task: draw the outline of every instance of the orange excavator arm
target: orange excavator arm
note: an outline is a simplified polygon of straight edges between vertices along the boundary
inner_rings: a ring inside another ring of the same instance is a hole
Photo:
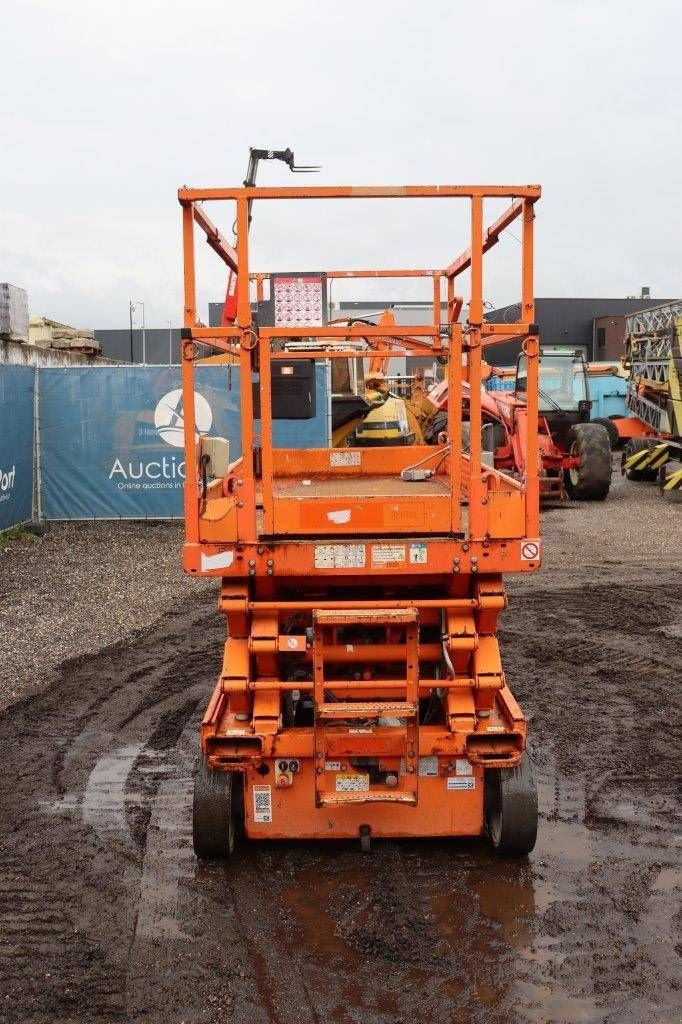
[[[387,338],[368,338],[368,343],[373,350],[373,354],[369,363],[369,374],[375,373],[379,372],[386,375],[392,354],[391,339]],[[396,326],[396,321],[394,315],[387,309],[380,316],[378,322],[378,326]]]

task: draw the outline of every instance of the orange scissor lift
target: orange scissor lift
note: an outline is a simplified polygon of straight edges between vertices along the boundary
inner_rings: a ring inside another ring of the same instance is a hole
[[[201,726],[202,757],[194,793],[194,847],[200,857],[228,857],[240,832],[255,839],[359,837],[365,849],[373,836],[487,836],[500,851],[522,854],[533,848],[537,825],[537,794],[526,746],[526,721],[505,679],[496,633],[498,617],[506,604],[503,573],[536,571],[540,564],[537,431],[529,428],[524,441],[526,478],[519,482],[481,461],[481,376],[484,350],[510,338],[520,339],[528,359],[527,424],[537,424],[538,341],[533,298],[533,217],[539,186],[447,186],[182,189],[185,299],[182,362],[186,459],[184,568],[189,574],[221,578],[219,607],[228,619],[223,665]],[[250,201],[351,200],[355,198],[465,200],[471,209],[471,246],[443,270],[330,271],[328,277],[428,277],[433,279],[433,316],[421,326],[256,325],[249,290],[254,280],[262,298],[265,275],[251,272],[248,250]],[[430,353],[444,365],[451,395],[469,393],[470,448],[462,451],[462,403],[449,402],[447,431],[434,446],[290,450],[273,447],[271,380],[299,359],[357,358],[359,337],[392,346],[397,355]],[[195,364],[205,356],[204,345],[240,367],[242,455],[210,483],[201,474],[201,444],[195,432]],[[516,324],[487,324],[483,315],[483,255],[517,217],[521,223],[521,319]],[[204,327],[196,319],[195,223],[229,268],[234,306],[221,327]],[[209,220],[203,204],[214,200],[236,207],[234,247]],[[485,231],[484,202],[503,197],[512,200],[506,211]],[[454,282],[469,270],[470,294],[462,323]],[[253,380],[260,389],[260,430],[254,428]],[[404,473],[423,459],[433,475]],[[288,340],[305,338],[300,350],[287,350]],[[447,321],[441,323],[441,297],[447,296]]]

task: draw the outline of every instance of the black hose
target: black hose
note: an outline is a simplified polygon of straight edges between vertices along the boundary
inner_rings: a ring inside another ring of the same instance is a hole
[[[202,493],[200,511],[200,515],[204,514],[206,508],[207,498],[207,468],[210,462],[210,456],[207,454],[202,454],[200,461],[202,487]]]

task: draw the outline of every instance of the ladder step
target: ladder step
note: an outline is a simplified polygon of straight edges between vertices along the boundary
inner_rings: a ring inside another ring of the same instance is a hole
[[[315,624],[320,626],[349,625],[383,625],[415,623],[418,619],[417,608],[407,607],[405,608],[348,609],[319,609],[315,611],[313,617]]]
[[[371,803],[388,802],[405,804],[414,806],[418,803],[416,793],[403,791],[372,790],[368,791],[339,793],[328,791],[318,792],[318,805],[323,806],[334,806]]]
[[[417,708],[415,702],[374,701],[376,702],[329,702],[318,705],[315,716],[319,719],[355,719],[359,720],[371,718],[415,718],[417,713]]]

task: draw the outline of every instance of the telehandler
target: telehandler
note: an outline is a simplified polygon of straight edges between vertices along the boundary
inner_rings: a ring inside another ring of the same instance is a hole
[[[220,581],[219,607],[228,621],[222,667],[201,725],[201,760],[194,791],[193,828],[195,854],[203,858],[230,858],[238,835],[250,839],[358,839],[363,850],[382,837],[485,836],[501,853],[523,855],[534,848],[537,826],[537,789],[526,743],[527,724],[504,673],[497,636],[498,617],[506,605],[503,573],[536,571],[540,566],[538,450],[538,336],[533,299],[533,223],[538,185],[495,185],[263,187],[181,188],[185,290],[182,362],[186,467],[184,569]],[[415,199],[468,204],[471,240],[463,254],[442,270],[413,269],[254,273],[248,260],[251,205],[293,200],[304,209],[319,200],[344,202],[352,209],[355,199],[403,203]],[[401,353],[430,354],[443,365],[451,396],[467,392],[468,441],[463,436],[463,401],[451,402],[436,444],[350,445],[328,446],[301,450],[273,446],[273,418],[309,415],[310,390],[300,386],[311,364],[362,359],[357,339],[369,336]],[[520,339],[527,362],[523,477],[513,476],[482,459],[482,367],[485,350],[509,338]],[[432,316],[420,326],[328,324],[326,290],[329,279],[381,277],[430,279],[433,291]],[[239,366],[241,402],[241,454],[234,458],[225,439],[198,436],[195,421],[195,368],[207,348]],[[484,321],[483,256],[516,218],[521,223],[521,319],[513,324],[489,324]],[[229,268],[228,304],[220,327],[205,327],[198,320],[195,269],[195,226]],[[226,203],[236,227],[232,245],[207,216],[207,203]],[[484,205],[504,198],[511,204],[484,230]],[[469,271],[464,323],[455,283]],[[447,318],[440,318],[443,292],[447,298]]]

